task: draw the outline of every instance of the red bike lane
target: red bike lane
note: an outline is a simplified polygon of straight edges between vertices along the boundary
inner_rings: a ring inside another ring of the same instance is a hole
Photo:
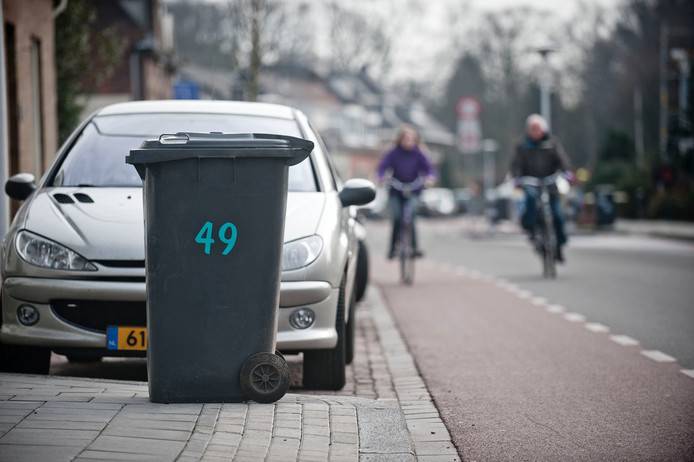
[[[566,313],[522,291],[508,291],[503,282],[426,260],[418,261],[414,287],[404,287],[398,281],[397,264],[378,259],[373,262],[374,282],[380,286],[421,373],[464,460],[694,460],[694,380],[681,372],[678,364],[658,362],[643,355],[638,346],[622,346],[611,340],[609,333],[590,331],[581,315]]]

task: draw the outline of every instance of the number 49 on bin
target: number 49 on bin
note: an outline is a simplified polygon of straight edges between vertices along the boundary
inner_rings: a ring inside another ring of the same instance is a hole
[[[225,222],[219,227],[217,235],[220,241],[226,245],[225,249],[222,251],[222,255],[226,256],[230,253],[236,244],[238,232],[236,225],[230,222]],[[212,246],[215,242],[213,235],[214,224],[210,221],[206,221],[197,234],[195,238],[196,243],[204,245],[204,253],[210,256]]]

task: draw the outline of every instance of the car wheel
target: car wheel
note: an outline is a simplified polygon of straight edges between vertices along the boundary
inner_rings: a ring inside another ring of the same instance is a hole
[[[346,364],[350,364],[353,362],[354,354],[355,334],[356,318],[356,308],[355,293],[353,292],[349,306],[349,320],[345,326],[345,360]]]
[[[49,374],[51,352],[50,348],[32,346],[14,345],[0,343],[0,372],[7,372],[33,374]]]
[[[336,328],[338,336],[337,345],[332,349],[309,350],[304,352],[303,373],[303,386],[308,389],[340,390],[344,387],[346,379],[345,377],[346,357],[345,324],[344,320],[345,314],[345,282],[343,278],[339,291],[336,319]]]
[[[361,301],[364,297],[368,283],[369,275],[369,271],[368,250],[365,242],[359,240],[358,245],[358,252],[356,273],[355,280],[355,284],[356,300],[357,302]]]

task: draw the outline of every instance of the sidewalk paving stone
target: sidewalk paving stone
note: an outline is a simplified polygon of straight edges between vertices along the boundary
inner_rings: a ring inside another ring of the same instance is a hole
[[[372,288],[358,310],[354,362],[347,368],[347,384],[342,390],[333,392],[300,390],[301,361],[289,356],[293,385],[292,392],[277,403],[269,405],[255,403],[157,404],[149,402],[146,383],[84,378],[0,374],[0,461],[25,461],[58,460],[93,461],[99,460],[266,461],[357,461],[460,460],[421,377],[377,289]]]

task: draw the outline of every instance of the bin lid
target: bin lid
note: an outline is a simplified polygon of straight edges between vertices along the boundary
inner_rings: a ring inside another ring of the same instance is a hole
[[[163,134],[157,139],[144,141],[140,148],[131,150],[125,161],[130,164],[135,165],[142,178],[144,174],[143,166],[148,164],[195,158],[281,158],[286,159],[287,165],[294,165],[304,160],[313,149],[314,143],[305,139],[282,135],[249,133],[243,134],[225,134],[220,132],[204,133],[196,133],[180,132],[175,134]]]

